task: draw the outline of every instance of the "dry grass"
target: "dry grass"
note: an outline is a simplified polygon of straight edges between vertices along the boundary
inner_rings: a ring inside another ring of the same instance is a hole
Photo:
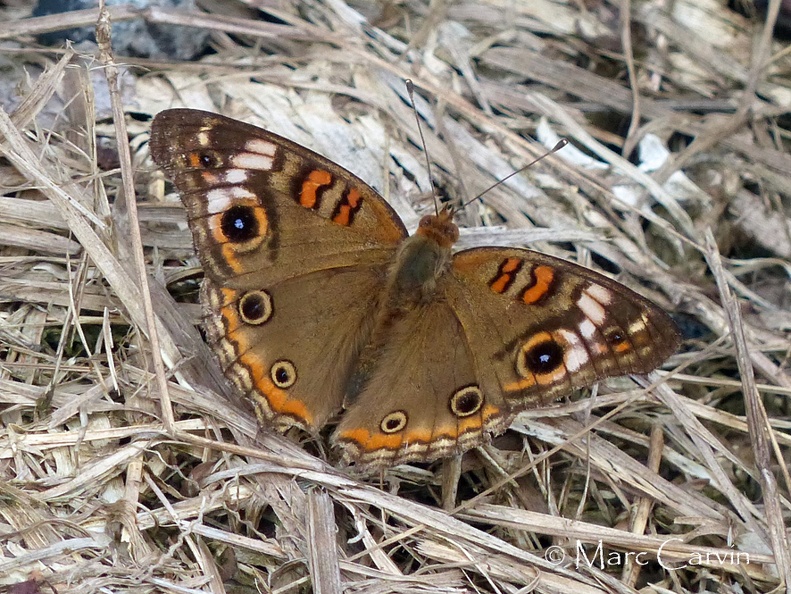
[[[5,86],[0,123],[0,387],[0,586],[27,581],[26,591],[445,592],[789,592],[789,400],[791,212],[791,55],[760,21],[749,22],[718,0],[634,3],[625,28],[614,5],[594,2],[404,2],[400,3],[268,2],[269,24],[242,3],[206,0],[204,16],[153,10],[142,15],[151,22],[174,22],[210,30],[214,53],[189,64],[127,60],[123,95],[110,97],[98,81],[115,72],[102,58],[34,48],[30,35],[65,25],[65,19],[27,19],[21,6],[0,8]],[[361,480],[326,463],[323,443],[303,444],[259,430],[247,408],[227,392],[197,331],[196,264],[182,209],[147,156],[148,117],[165,107],[191,106],[253,121],[331,156],[383,191],[411,229],[427,208],[428,178],[403,80],[414,80],[435,183],[451,196],[472,196],[532,158],[562,135],[574,144],[495,190],[467,210],[461,245],[526,245],[619,273],[617,277],[677,314],[687,337],[683,350],[651,377],[609,381],[587,396],[523,414],[506,435],[480,451],[432,467],[401,467],[373,480]],[[131,141],[118,156],[100,142],[117,136]],[[71,14],[76,23],[95,24],[97,12]],[[144,254],[149,288],[139,278],[139,255]],[[639,164],[625,158],[641,147]],[[121,109],[146,118],[120,118]],[[632,112],[642,117],[627,130]]]

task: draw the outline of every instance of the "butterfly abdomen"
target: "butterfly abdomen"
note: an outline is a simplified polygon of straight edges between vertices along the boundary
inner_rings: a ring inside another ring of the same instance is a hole
[[[433,298],[436,288],[437,279],[447,272],[450,266],[451,254],[450,248],[444,248],[431,240],[419,235],[415,235],[404,241],[390,271],[387,302],[390,307],[401,307],[410,306],[425,302]]]

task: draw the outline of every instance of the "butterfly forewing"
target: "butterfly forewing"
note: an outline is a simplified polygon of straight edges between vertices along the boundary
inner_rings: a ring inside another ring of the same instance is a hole
[[[530,250],[499,248],[481,248],[456,253],[447,285],[448,300],[464,326],[475,339],[476,364],[488,381],[484,383],[486,392],[516,410],[548,401],[604,378],[652,371],[679,347],[680,337],[672,320],[660,308],[623,285],[583,267]]]
[[[206,274],[218,280],[241,288],[269,284],[318,270],[386,261],[407,233],[397,215],[367,184],[330,161],[290,141],[251,125],[214,114],[190,109],[173,109],[158,114],[152,125],[150,149],[154,161],[165,169],[178,188],[187,211],[195,243]]]

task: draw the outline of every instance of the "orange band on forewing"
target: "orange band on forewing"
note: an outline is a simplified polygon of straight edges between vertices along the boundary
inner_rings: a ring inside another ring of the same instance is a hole
[[[350,218],[351,208],[346,204],[340,206],[339,212],[333,218],[333,222],[334,222],[343,226],[348,226],[351,222]]]
[[[241,264],[237,256],[237,252],[232,244],[227,243],[222,246],[223,262],[234,272],[239,273],[243,271]]]
[[[559,381],[564,378],[567,374],[566,370],[565,365],[560,365],[554,372],[542,374],[536,374],[536,380],[539,385],[550,385]]]
[[[547,331],[543,330],[535,333],[520,347],[524,350],[528,350],[543,342],[555,341],[553,335]]]
[[[356,188],[352,187],[347,194],[346,199],[348,203],[352,209],[357,208],[359,205],[361,196],[359,192]]]
[[[350,226],[352,219],[352,213],[360,206],[360,194],[356,188],[351,188],[346,195],[341,203],[338,205],[336,214],[332,217],[332,221],[343,226]]]
[[[211,171],[200,171],[200,176],[205,184],[209,186],[217,186],[220,182],[218,175]]]
[[[493,279],[489,285],[492,291],[496,293],[501,294],[505,291],[513,280],[513,273],[517,272],[521,266],[521,260],[518,258],[507,258],[501,265],[498,270],[498,276]]]
[[[510,279],[510,275],[504,274],[498,277],[490,286],[493,292],[500,294],[504,292],[508,282]]]
[[[302,184],[299,202],[301,206],[312,209],[317,206],[319,188],[329,185],[332,180],[332,176],[329,172],[322,170],[312,170]]]
[[[561,366],[558,370],[552,373],[532,375],[504,385],[502,389],[506,392],[515,392],[524,390],[539,385],[550,385],[560,380],[566,376],[565,366]]]
[[[624,353],[630,351],[632,347],[629,341],[625,340],[613,346],[611,349],[617,353]]]
[[[533,271],[535,282],[523,292],[522,299],[525,304],[533,304],[537,302],[547,295],[550,289],[551,284],[554,278],[554,269],[548,266],[538,266]]]
[[[507,392],[512,392],[521,391],[532,387],[536,385],[536,381],[534,376],[530,376],[520,380],[503,385],[503,390]]]

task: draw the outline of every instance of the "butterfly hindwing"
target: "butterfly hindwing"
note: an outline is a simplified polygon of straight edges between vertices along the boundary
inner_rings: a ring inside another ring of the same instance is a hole
[[[208,306],[207,331],[210,345],[219,356],[223,371],[241,393],[252,401],[261,420],[281,428],[296,425],[310,432],[318,431],[342,407],[349,379],[360,352],[369,339],[376,306],[376,296],[381,293],[386,271],[374,267],[364,268],[324,270],[285,280],[262,289],[250,291],[218,286],[208,279],[204,281],[203,300]],[[333,299],[325,298],[329,292]]]
[[[482,442],[487,429],[502,428],[506,411],[493,404],[495,399],[485,399],[479,387],[470,338],[447,302],[440,298],[411,308],[389,326],[388,341],[370,363],[371,368],[360,392],[346,403],[347,408],[333,437],[334,441],[346,449],[348,457],[360,465],[371,467],[383,467],[414,460],[430,460],[468,449]]]

